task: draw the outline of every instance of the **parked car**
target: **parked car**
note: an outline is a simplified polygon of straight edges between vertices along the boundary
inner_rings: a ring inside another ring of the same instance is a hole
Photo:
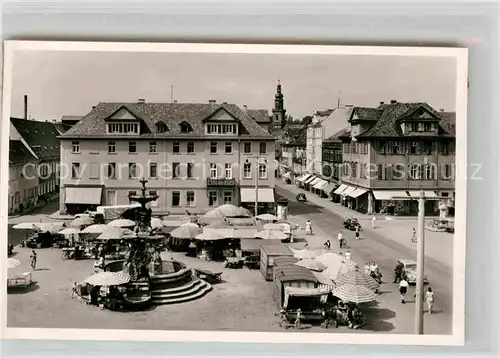
[[[306,195],[303,193],[299,193],[298,195],[297,193],[296,199],[297,201],[302,202],[306,202],[307,200]]]
[[[416,284],[417,278],[417,265],[416,261],[410,260],[403,260],[403,259],[398,261],[403,267],[403,277],[406,277],[406,281],[410,284]],[[428,284],[428,280],[424,275],[424,284]]]
[[[96,211],[90,211],[88,210],[83,213],[81,213],[74,215],[75,220],[76,218],[89,217],[94,218],[97,213]]]
[[[361,230],[361,226],[357,218],[349,218],[344,221],[344,228],[348,229],[349,230],[355,231],[358,226]]]

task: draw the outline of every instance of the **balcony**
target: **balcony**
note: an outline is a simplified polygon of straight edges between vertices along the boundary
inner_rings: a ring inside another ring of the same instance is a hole
[[[228,179],[222,178],[224,179],[219,179],[207,178],[207,187],[235,187],[237,184],[236,179]]]

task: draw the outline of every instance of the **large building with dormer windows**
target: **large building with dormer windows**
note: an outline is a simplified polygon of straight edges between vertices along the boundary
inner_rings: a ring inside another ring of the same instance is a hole
[[[413,200],[399,200],[403,198],[417,196],[420,190],[424,190],[427,197],[444,197],[449,199],[426,201],[426,214],[436,214],[445,204],[450,212],[454,211],[455,181],[454,173],[455,163],[455,112],[437,111],[426,103],[400,103],[394,100],[387,104],[382,102],[377,108],[354,107],[350,113],[348,129],[338,137],[342,140],[343,169],[341,186],[334,193],[341,196],[344,205],[364,213],[385,212],[403,215],[413,215],[418,213],[418,203]]]
[[[269,117],[266,110],[253,110],[228,103],[147,103],[144,99],[134,103],[100,103],[69,130],[61,136],[61,162],[63,166],[60,187],[60,212],[73,214],[102,205],[128,205],[128,195],[139,192],[140,186],[139,179],[144,178],[148,180],[147,187],[151,194],[158,194],[160,199],[151,206],[155,214],[173,213],[203,213],[224,203],[254,207],[257,184],[259,205],[264,208],[273,206],[275,181],[274,169],[275,139],[268,133]]]

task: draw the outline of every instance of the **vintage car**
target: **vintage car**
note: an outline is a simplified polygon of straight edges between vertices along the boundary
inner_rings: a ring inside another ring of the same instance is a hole
[[[417,265],[416,261],[410,260],[404,260],[402,259],[398,261],[403,267],[403,275],[406,279],[409,284],[416,284],[417,278]],[[428,284],[428,280],[424,275],[424,284]]]
[[[83,213],[81,213],[74,215],[75,220],[77,218],[89,217],[93,218],[95,217],[97,213],[96,211],[91,211],[87,210]]]
[[[348,229],[349,230],[355,231],[358,226],[361,230],[361,226],[357,218],[349,218],[344,221],[344,228]]]
[[[307,200],[306,195],[304,193],[300,193],[296,195],[296,200],[299,202],[306,202]]]

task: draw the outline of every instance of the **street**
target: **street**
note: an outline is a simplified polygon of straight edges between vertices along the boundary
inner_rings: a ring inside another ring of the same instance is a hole
[[[311,220],[316,235],[311,236],[308,240],[310,246],[321,246],[328,238],[332,243],[332,250],[339,251],[336,238],[339,231],[343,230],[348,239],[348,248],[352,253],[353,259],[363,267],[366,261],[374,261],[378,264],[386,283],[382,288],[382,292],[386,291],[386,287],[391,287],[391,302],[394,301],[394,305],[402,306],[399,300],[396,284],[392,284],[394,268],[398,259],[407,259],[416,260],[416,248],[412,248],[385,237],[372,229],[370,220],[360,220],[363,229],[360,240],[355,240],[354,233],[344,229],[343,224],[344,219],[335,213],[318,204],[323,201],[327,203],[328,199],[320,198],[313,193],[307,192],[308,202],[297,202],[295,198],[297,191],[304,191],[292,185],[286,185],[279,183],[276,187],[277,196],[283,197],[289,200],[289,214],[293,216],[305,216]],[[453,325],[452,320],[453,305],[452,292],[452,268],[426,255],[425,274],[435,294],[435,314],[430,317],[426,313],[424,332],[428,334],[451,334]],[[412,330],[415,310],[413,296],[413,288],[408,295],[409,300],[403,310],[399,309],[396,313],[398,324],[408,325],[408,329]],[[390,225],[396,221],[383,220],[383,225]],[[381,300],[385,298],[386,294],[381,294]]]

